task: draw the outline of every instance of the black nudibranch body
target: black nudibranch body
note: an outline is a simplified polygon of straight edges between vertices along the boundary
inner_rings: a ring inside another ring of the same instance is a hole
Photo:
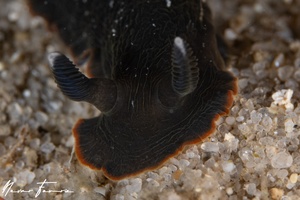
[[[117,180],[159,167],[169,158],[182,150],[185,145],[199,142],[213,132],[215,128],[215,122],[219,116],[228,113],[237,89],[235,77],[225,69],[225,65],[217,47],[216,36],[212,23],[210,10],[205,3],[200,0],[178,0],[174,1],[156,0],[121,1],[106,0],[102,1],[94,0],[83,1],[79,0],[27,0],[33,13],[43,16],[48,22],[49,27],[57,31],[66,45],[70,47],[74,57],[78,63],[88,57],[89,78],[80,72],[68,58],[60,53],[56,52],[49,55],[49,60],[56,82],[63,93],[72,100],[89,102],[101,111],[100,117],[79,120],[73,129],[75,140],[76,155],[81,162],[91,168],[102,170],[108,178]]]

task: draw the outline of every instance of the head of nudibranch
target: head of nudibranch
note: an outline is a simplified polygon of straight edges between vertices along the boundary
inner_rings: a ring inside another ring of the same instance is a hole
[[[113,180],[117,180],[159,167],[167,160],[178,153],[187,145],[200,142],[215,130],[215,123],[219,116],[226,114],[233,102],[233,97],[237,92],[236,79],[225,67],[217,47],[215,32],[211,23],[209,8],[201,1],[182,1],[166,5],[160,1],[146,1],[137,5],[130,3],[121,4],[124,17],[132,20],[135,24],[129,24],[126,29],[119,25],[117,31],[125,31],[123,37],[100,35],[106,39],[101,40],[105,47],[93,54],[94,60],[100,61],[99,57],[107,60],[101,64],[114,63],[114,66],[104,66],[110,73],[104,76],[96,75],[95,71],[103,66],[98,66],[96,62],[91,63],[94,78],[89,78],[80,72],[66,56],[57,52],[51,53],[48,57],[56,83],[63,93],[72,100],[89,102],[102,112],[99,116],[91,119],[80,119],[73,128],[73,134],[75,138],[75,150],[77,157],[81,163],[95,170],[102,170],[105,176]],[[45,10],[45,5],[35,0],[27,0],[32,2],[32,8],[43,16],[56,26],[62,36],[67,36],[63,29],[62,22],[56,18],[41,12]],[[160,26],[167,26],[161,36],[153,35],[151,30]],[[102,12],[95,12],[110,15],[114,11],[101,5]],[[153,9],[147,11],[148,7],[165,6],[157,13],[153,13]],[[51,5],[52,10],[57,12],[58,1],[53,1]],[[149,15],[156,19],[156,23],[146,24]],[[84,40],[80,40],[81,44],[70,49],[84,49]],[[76,34],[71,35],[72,40],[63,39],[67,45],[72,41]],[[106,17],[108,22],[115,18]],[[128,4],[136,9],[126,8]],[[144,14],[138,11],[141,6]],[[178,28],[177,22],[184,28]],[[108,59],[110,56],[118,61]],[[95,1],[86,2],[92,5]],[[139,38],[140,34],[146,38]],[[176,15],[179,11],[182,15]],[[129,9],[126,16],[126,9]],[[115,2],[116,6],[120,4]]]
[[[80,72],[70,60],[62,54],[56,52],[49,55],[49,59],[56,82],[63,93],[71,99],[77,101],[85,101],[91,103],[101,111],[101,115],[95,118],[79,120],[73,129],[75,139],[76,155],[82,163],[93,169],[103,170],[104,174],[111,179],[116,180],[158,167],[168,159],[182,150],[185,145],[197,143],[212,133],[215,128],[215,122],[220,116],[228,112],[237,91],[235,78],[229,72],[220,70],[204,70],[199,67],[199,61],[188,44],[180,37],[175,36],[171,56],[171,65],[170,78],[160,80],[150,87],[146,85],[140,93],[134,93],[137,88],[129,81],[128,83],[104,78],[88,78]]]

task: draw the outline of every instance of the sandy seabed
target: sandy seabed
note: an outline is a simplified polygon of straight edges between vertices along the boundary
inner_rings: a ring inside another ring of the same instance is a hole
[[[300,199],[300,155],[299,146],[300,124],[299,84],[300,80],[300,0],[233,0],[208,0],[214,13],[217,30],[222,34],[229,46],[231,54],[228,64],[230,69],[238,78],[239,91],[229,115],[219,120],[216,133],[202,143],[187,148],[179,155],[171,159],[160,168],[129,179],[116,182],[106,179],[101,172],[95,172],[79,164],[76,157],[71,158],[74,141],[71,132],[73,124],[80,118],[89,118],[100,113],[87,103],[76,103],[64,97],[53,81],[46,58],[47,53],[55,51],[67,52],[57,37],[48,31],[42,18],[30,16],[23,0],[0,0],[0,196],[7,200],[18,199],[79,199],[111,199],[116,200],[147,199],[169,200],[208,199],[280,199],[285,200]],[[52,182],[44,185],[44,192],[39,193],[39,182],[45,181]],[[53,189],[60,192],[48,192]],[[10,192],[9,188],[16,192]]]

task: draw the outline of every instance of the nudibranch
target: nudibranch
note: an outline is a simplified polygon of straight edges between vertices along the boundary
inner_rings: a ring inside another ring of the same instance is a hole
[[[102,170],[105,176],[113,180],[118,180],[157,168],[171,157],[176,155],[187,145],[198,143],[215,131],[215,121],[221,116],[228,113],[233,101],[234,96],[237,92],[237,80],[226,68],[222,57],[219,51],[210,11],[206,3],[200,0],[176,0],[171,1],[159,0],[101,0],[27,0],[32,12],[46,19],[50,28],[58,33],[66,45],[70,48],[75,60],[75,64],[64,55],[56,52],[50,54],[49,59],[56,83],[63,93],[72,100],[89,102],[102,112],[99,116],[91,119],[80,119],[73,128],[73,133],[75,140],[75,150],[78,160],[84,165],[96,170]],[[82,60],[87,57],[88,75],[84,75],[74,66]]]

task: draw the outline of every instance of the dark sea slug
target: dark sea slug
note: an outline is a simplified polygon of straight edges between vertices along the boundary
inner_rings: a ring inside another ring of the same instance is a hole
[[[50,28],[58,32],[65,44],[69,46],[76,62],[88,59],[89,76],[83,75],[67,57],[60,53],[51,53],[49,57],[55,79],[62,92],[72,100],[89,102],[101,111],[100,117],[79,120],[73,129],[75,141],[76,154],[81,163],[93,169],[103,170],[104,175],[111,179],[117,180],[159,167],[164,162],[182,150],[184,146],[200,142],[215,130],[215,121],[222,115],[228,113],[233,101],[233,96],[237,93],[236,78],[226,70],[223,60],[218,49],[210,11],[206,4],[200,0],[138,0],[134,1],[124,0],[27,0],[32,12],[45,18]]]

